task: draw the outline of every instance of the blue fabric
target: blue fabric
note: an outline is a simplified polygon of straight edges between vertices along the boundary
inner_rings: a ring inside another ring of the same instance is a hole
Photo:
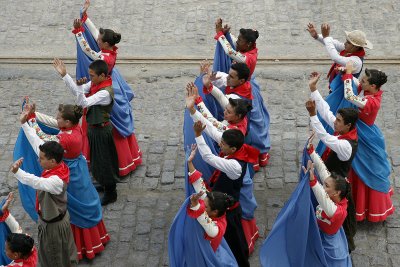
[[[98,194],[91,181],[91,179],[85,158],[82,155],[75,159],[63,159],[70,169],[70,181],[67,188],[67,196],[68,200],[67,207],[70,214],[70,222],[75,225],[81,228],[90,228],[96,226],[102,218],[102,210]],[[24,156],[24,160],[21,169],[40,177],[42,172],[42,169],[38,161],[38,158],[21,128],[14,150],[14,160]],[[36,190],[19,182],[18,184],[21,201],[25,210],[33,220],[37,222],[38,216],[35,208],[36,198]],[[40,128],[46,133],[51,134],[57,134],[60,130],[51,128],[39,123]]]
[[[6,265],[10,263],[12,261],[6,256],[5,249],[5,242],[9,234],[11,233],[9,228],[8,227],[5,222],[0,222],[0,265]]]
[[[358,145],[357,152],[352,162],[352,168],[361,180],[369,187],[379,192],[388,193],[390,186],[390,182],[389,178],[391,170],[391,167],[387,157],[384,138],[383,134],[379,128],[375,125],[369,126],[359,119],[356,124],[358,135]],[[338,75],[331,83],[332,93],[326,97],[326,101],[329,105],[331,110],[335,115],[340,108],[349,107],[358,108],[344,98],[344,82],[341,80],[342,76]],[[326,148],[324,144],[320,142],[316,150],[321,156]],[[323,125],[329,133],[333,134],[333,130],[320,118]],[[353,93],[358,94],[356,86],[353,81]]]
[[[236,260],[224,238],[222,241],[216,252],[213,251],[209,241],[204,238],[204,230],[197,220],[188,216],[186,209],[190,202],[189,198],[187,198],[179,210],[173,221],[169,232],[168,241],[169,266],[173,267],[210,266],[237,266]]]
[[[272,229],[260,249],[260,262],[263,267],[271,267],[275,266],[284,267],[297,266],[301,267],[312,266],[351,266],[350,258],[347,251],[347,256],[343,258],[341,252],[347,249],[347,241],[342,228],[338,233],[333,236],[326,235],[320,232],[316,219],[315,212],[316,203],[313,203],[313,195],[309,185],[309,174],[305,174],[300,170],[299,179],[299,183],[289,199],[278,215]],[[302,166],[306,166],[310,158],[305,148],[303,151]]]
[[[248,220],[252,220],[254,217],[254,213],[257,207],[257,203],[254,195],[253,186],[253,182],[252,177],[254,177],[254,173],[253,169],[252,164],[247,164],[247,168],[245,176],[243,178],[243,182],[242,187],[240,190],[240,196],[239,200],[242,211],[242,218]]]
[[[114,96],[114,102],[111,114],[111,122],[121,135],[125,137],[130,136],[134,131],[134,121],[132,109],[130,102],[134,96],[132,89],[130,87],[122,77],[120,73],[115,66],[111,74],[113,84]],[[77,44],[77,56],[76,75],[77,79],[85,77],[89,80],[88,68],[92,61],[81,49],[78,42]],[[84,25],[85,30],[82,34],[92,49],[99,52],[100,50],[96,41],[85,24]]]

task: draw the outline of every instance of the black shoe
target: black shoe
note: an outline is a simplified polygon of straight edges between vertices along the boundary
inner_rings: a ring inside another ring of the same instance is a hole
[[[98,183],[94,184],[94,186],[97,192],[104,192],[105,189],[103,188],[105,187],[100,184],[96,184]]]
[[[107,205],[116,201],[117,199],[117,193],[114,189],[114,191],[107,192],[107,190],[104,194],[103,198],[101,200],[101,204],[102,206]]]

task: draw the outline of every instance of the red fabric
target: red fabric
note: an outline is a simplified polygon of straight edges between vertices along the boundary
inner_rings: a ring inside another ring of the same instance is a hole
[[[258,162],[259,150],[247,144],[243,144],[243,146],[238,150],[234,153],[228,156],[227,158],[230,159],[234,159],[243,161],[254,164]]]
[[[84,24],[85,23],[88,17],[87,12],[84,12],[82,15],[81,20]]]
[[[333,63],[327,75],[327,76],[329,79],[329,83],[334,79],[339,72],[338,71],[336,68],[341,66],[340,64],[334,63]],[[353,53],[349,53],[344,50],[343,49],[340,53],[340,56],[347,57],[356,56],[362,58],[365,56],[365,51],[362,47],[362,49],[358,51]]]
[[[31,253],[28,257],[27,259],[20,259],[12,261],[8,266],[15,266],[32,267],[36,267],[37,265],[38,258],[37,254],[37,250],[35,246],[34,246]]]
[[[268,165],[270,157],[269,153],[260,153],[259,158],[259,166],[264,167]]]
[[[210,94],[212,92],[213,88],[213,84],[212,83],[208,89],[207,87],[203,85],[203,93],[206,94]]]
[[[249,251],[249,255],[251,255],[254,250],[255,243],[259,237],[259,233],[258,228],[256,224],[256,219],[254,218],[251,220],[247,220],[242,218],[241,222],[244,233],[248,246]]]
[[[107,87],[112,86],[112,81],[111,77],[107,77],[106,80],[103,81],[96,85],[92,83],[91,84],[90,91],[87,95],[87,96],[91,96],[95,94],[100,90]]]
[[[251,89],[251,85],[249,81],[248,81],[243,84],[237,87],[233,88],[229,86],[226,86],[225,93],[226,94],[231,94],[233,93],[248,99],[252,100],[253,98]]]
[[[356,213],[356,217],[357,221],[362,221],[366,219],[372,222],[376,222],[385,221],[387,217],[394,213],[395,208],[392,202],[391,197],[393,194],[393,189],[391,188],[389,192],[385,193],[374,190],[365,185],[364,183],[358,176],[352,168],[349,173],[349,179],[352,185],[352,191],[353,199],[355,203]]]
[[[201,96],[198,96],[195,100],[195,104],[197,105],[201,103],[202,101],[203,103],[203,100]]]
[[[383,91],[381,90],[380,90],[374,94],[367,92],[364,91],[364,98],[368,100],[364,108],[359,108],[359,119],[366,123],[367,125],[371,126],[373,125],[378,114],[378,112],[380,108]]]
[[[338,135],[337,131],[336,133],[335,131],[334,136],[336,136],[339,138],[337,139],[352,140],[357,140],[358,138],[357,132],[357,128],[355,126],[355,128],[351,130],[347,133],[342,135]],[[328,157],[331,150],[329,147],[326,147],[326,149],[321,158],[325,162]]]
[[[230,211],[235,209],[239,207],[240,206],[240,202],[238,201],[236,202],[231,206],[226,209]]]
[[[307,151],[308,155],[311,155],[315,150],[313,144],[310,144],[308,148],[307,147]]]
[[[116,149],[118,156],[119,176],[125,176],[134,170],[135,170],[137,166],[141,165],[142,161],[142,153],[137,142],[134,132],[129,136],[125,138],[114,128],[113,128],[112,132]]]
[[[82,26],[78,28],[74,28],[72,31],[73,34],[77,34],[85,31],[85,30],[83,26]]]
[[[195,171],[195,172],[189,176],[189,180],[190,184],[192,184],[196,181],[202,177],[202,173],[200,171],[196,170]]]
[[[345,74],[343,75],[342,76],[342,81],[344,81],[348,79],[352,80],[353,79],[353,75],[351,74]]]
[[[249,51],[244,53],[244,54],[246,57],[246,63],[250,70],[250,75],[249,80],[254,72],[257,62],[258,52],[258,48],[254,47],[253,49]]]
[[[309,183],[310,187],[314,187],[317,183],[317,179],[313,179],[315,180],[310,180]]]
[[[330,218],[324,213],[326,212],[322,212],[322,217],[325,219],[330,221],[330,224],[322,220],[318,219],[317,219],[320,229],[324,232],[331,235],[335,234],[340,228],[342,225],[347,215],[347,208],[348,202],[346,198],[343,198],[340,202],[336,203],[337,208],[335,214]]]
[[[1,215],[0,218],[0,222],[4,222],[7,218],[9,215],[9,211],[7,208],[3,213],[2,217]]]
[[[73,234],[77,250],[79,260],[85,257],[89,259],[94,259],[95,255],[103,251],[105,247],[104,246],[110,239],[102,219],[97,225],[91,228],[81,228],[71,224],[71,227]]]
[[[205,205],[204,200],[200,199],[199,200],[200,207],[196,210],[191,209],[191,204],[188,204],[187,209],[187,213],[189,217],[196,219],[205,212]]]
[[[64,157],[68,159],[72,159],[77,157],[81,154],[83,145],[82,131],[81,126],[77,125],[71,128],[61,129],[61,133],[57,135],[60,143],[64,149]],[[72,131],[71,134],[67,132]]]
[[[219,31],[214,37],[215,40],[218,40],[220,38],[218,37],[224,36],[224,32],[223,31]]]
[[[117,46],[113,46],[112,50],[103,49],[101,50],[103,58],[103,60],[107,63],[108,69],[108,74],[110,75],[115,65],[117,56],[117,51],[118,47]]]
[[[226,127],[229,129],[236,129],[240,130],[243,134],[244,135],[246,135],[247,131],[248,120],[247,117],[244,117],[242,120],[237,123],[230,123],[228,120],[229,125]]]

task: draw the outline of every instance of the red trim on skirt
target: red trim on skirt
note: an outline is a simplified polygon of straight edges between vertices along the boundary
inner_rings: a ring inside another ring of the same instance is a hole
[[[393,191],[392,187],[388,193],[383,193],[372,189],[365,185],[363,181],[359,178],[357,174],[351,169],[349,173],[349,179],[352,185],[352,191],[356,209],[356,217],[357,221],[362,221],[366,219],[371,222],[378,222],[386,220],[387,217],[394,213],[395,208],[392,202],[391,197],[393,195]]]
[[[114,141],[116,149],[118,156],[119,176],[125,176],[134,170],[142,163],[142,155],[134,133],[129,136],[125,138],[113,127],[113,132]]]
[[[245,235],[249,250],[249,255],[251,255],[254,250],[255,243],[259,236],[258,228],[256,224],[256,219],[254,218],[251,220],[242,219],[241,221],[244,234]]]
[[[79,261],[84,257],[89,259],[93,259],[96,255],[104,250],[104,246],[110,239],[102,219],[97,225],[91,228],[81,228],[71,224],[71,227],[73,234],[77,250]]]

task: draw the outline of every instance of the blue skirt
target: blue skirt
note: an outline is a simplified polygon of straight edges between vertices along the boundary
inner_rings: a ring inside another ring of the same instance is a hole
[[[333,235],[329,235],[321,231],[320,230],[320,235],[324,252],[325,258],[329,267],[351,267],[352,264],[348,249],[348,245],[345,233],[342,226],[337,233]]]
[[[5,266],[11,262],[11,258],[10,260],[6,255],[5,250],[5,242],[9,234],[11,233],[9,228],[8,227],[5,222],[0,222],[0,265],[5,265]]]

